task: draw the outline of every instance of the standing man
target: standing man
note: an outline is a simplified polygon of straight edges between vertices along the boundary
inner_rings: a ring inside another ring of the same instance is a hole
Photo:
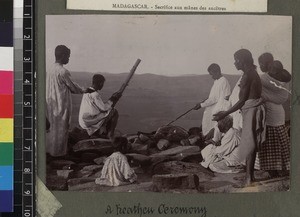
[[[47,113],[47,117],[49,121],[50,125],[50,129],[46,136],[47,137],[46,146],[46,152],[50,154],[53,157],[66,156],[67,152],[68,134],[70,126],[72,110],[72,101],[71,94],[82,94],[84,91],[80,86],[71,80],[71,75],[69,71],[63,66],[69,62],[70,54],[70,49],[63,45],[58,45],[55,49],[55,55],[56,61],[51,68],[47,73],[46,78],[46,93]]]
[[[244,73],[241,79],[240,85],[239,100],[233,107],[226,111],[220,112],[216,114],[214,120],[218,121],[224,118],[228,115],[240,109],[242,110],[243,128],[242,127],[241,143],[238,155],[241,163],[246,158],[246,173],[245,182],[243,186],[247,186],[251,185],[254,181],[254,167],[256,155],[257,150],[261,144],[266,139],[264,138],[265,132],[265,112],[264,108],[262,104],[261,94],[262,90],[262,86],[260,78],[256,70],[252,56],[251,51],[244,49],[239,49],[234,55],[234,63],[236,68]]]
[[[203,114],[202,123],[202,132],[204,136],[207,136],[209,132],[213,129],[214,129],[219,132],[214,132],[214,137],[217,141],[221,138],[216,134],[220,134],[218,128],[215,126],[217,126],[217,122],[212,120],[213,119],[213,115],[220,111],[223,111],[228,109],[230,104],[228,100],[229,97],[231,93],[231,90],[230,85],[227,79],[222,75],[221,70],[219,65],[215,63],[213,63],[207,69],[209,73],[214,81],[214,83],[212,87],[208,98],[204,102],[200,103],[197,104],[194,109],[197,110],[201,108],[205,108],[205,110]]]

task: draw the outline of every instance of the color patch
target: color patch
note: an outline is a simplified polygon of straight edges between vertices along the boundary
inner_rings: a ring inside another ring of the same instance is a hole
[[[13,166],[0,166],[0,190],[13,190]]]
[[[9,166],[13,165],[13,159],[14,147],[12,143],[0,143],[0,156],[1,154],[0,161],[0,166]]]
[[[14,104],[13,99],[13,95],[0,95],[0,118],[12,118],[14,117],[13,110],[13,106]]]
[[[13,72],[11,71],[0,71],[0,94],[8,95],[12,95],[13,93],[13,85],[14,87],[13,80]]]
[[[1,118],[0,119],[0,142],[13,142],[13,134],[14,130],[13,128],[14,124],[13,123],[13,119],[7,118],[9,119]]]
[[[11,212],[13,209],[13,191],[9,190],[3,191],[1,189],[0,194],[0,212]]]
[[[14,59],[13,52],[13,47],[0,47],[0,70],[3,70],[8,71],[13,70]]]

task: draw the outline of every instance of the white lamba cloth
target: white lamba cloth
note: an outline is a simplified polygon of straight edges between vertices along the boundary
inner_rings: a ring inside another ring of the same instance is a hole
[[[68,132],[70,127],[72,111],[72,93],[78,94],[83,93],[83,89],[77,84],[72,81],[70,72],[61,65],[56,62],[48,72],[47,70],[46,89],[47,116],[50,123],[50,127],[49,131],[46,135],[46,151],[53,156],[64,156],[67,152]]]
[[[215,80],[210,92],[208,99],[201,103],[201,107],[205,108],[205,110],[203,114],[202,125],[202,131],[203,135],[205,135],[218,124],[216,121],[212,121],[213,117],[213,114],[215,114],[220,111],[226,111],[230,105],[226,98],[230,96],[231,92],[230,84],[226,78],[222,76],[222,77],[216,80]]]
[[[110,186],[117,186],[129,184],[134,182],[137,180],[137,176],[134,171],[130,166],[127,160],[126,156],[119,152],[114,152],[113,154],[108,157],[105,161],[104,166],[101,173],[101,177],[96,179],[95,182],[96,184]]]
[[[101,91],[96,91],[92,93],[88,93],[84,94],[82,100],[79,113],[79,123],[82,128],[86,130],[87,130],[88,134],[91,135],[99,129],[100,129],[105,119],[109,114],[112,108],[112,101],[108,100],[110,101],[104,103],[101,97],[100,92]],[[86,120],[86,119],[90,119],[88,124]],[[93,122],[93,118],[95,122],[91,124],[90,123]]]

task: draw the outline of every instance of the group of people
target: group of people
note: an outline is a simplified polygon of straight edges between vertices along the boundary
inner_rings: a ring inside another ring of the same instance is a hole
[[[288,132],[285,123],[285,111],[282,104],[287,101],[289,94],[287,86],[291,79],[290,73],[284,69],[280,61],[274,59],[271,53],[264,53],[258,59],[259,65],[263,73],[260,77],[257,72],[251,52],[246,49],[240,49],[234,55],[234,66],[243,73],[232,92],[229,83],[222,74],[219,65],[213,64],[208,67],[208,71],[211,76],[215,80],[208,98],[203,102],[196,104],[195,109],[205,108],[202,123],[202,130],[204,137],[208,144],[202,151],[203,161],[201,165],[216,172],[227,173],[239,172],[238,167],[246,164],[246,169],[245,186],[251,185],[255,181],[254,176],[254,170],[255,162],[259,161],[260,169],[268,172],[271,177],[276,177],[283,174],[287,174],[290,168],[290,144]]]
[[[72,80],[70,72],[63,66],[69,62],[71,50],[63,45],[58,45],[55,50],[55,62],[47,72],[46,83],[46,92],[47,114],[46,119],[47,123],[46,148],[46,152],[52,157],[58,157],[65,156],[68,152],[68,138],[70,127],[72,111],[72,94],[83,94],[82,100],[79,113],[79,125],[87,131],[88,135],[92,138],[102,138],[113,139],[118,119],[118,113],[114,106],[120,98],[122,94],[119,92],[114,93],[107,102],[104,102],[101,97],[100,91],[103,87],[105,80],[104,76],[100,74],[95,74],[92,79],[92,83],[91,87],[83,88]]]
[[[290,167],[289,150],[289,138],[285,123],[285,112],[282,105],[289,97],[285,87],[291,79],[291,75],[283,67],[280,61],[274,59],[270,53],[264,53],[258,59],[261,71],[265,73],[261,76],[258,75],[251,52],[245,49],[240,49],[234,55],[234,66],[243,73],[232,91],[228,80],[222,75],[220,66],[214,63],[207,68],[214,81],[213,85],[208,98],[195,106],[195,110],[205,108],[202,123],[202,133],[208,145],[202,151],[203,161],[201,165],[216,172],[237,172],[240,165],[246,165],[245,185],[251,185],[254,181],[254,166],[256,157],[258,156],[261,169],[269,172],[270,176],[275,177],[282,171],[288,171]],[[118,113],[114,106],[123,94],[119,92],[114,93],[107,102],[102,101],[100,92],[105,82],[104,76],[98,73],[93,76],[91,87],[85,89],[72,81],[70,72],[63,66],[69,62],[70,54],[70,49],[63,45],[58,45],[55,50],[55,56],[56,60],[51,69],[47,71],[46,88],[47,116],[47,135],[46,150],[49,155],[53,157],[65,156],[68,151],[68,134],[70,127],[72,108],[71,94],[83,94],[79,115],[79,124],[88,134],[92,138],[107,138],[113,140],[118,118]],[[132,182],[137,179],[122,155],[119,152],[107,159],[122,159],[126,166],[116,166],[115,162],[121,161],[108,161],[116,167],[123,168]],[[105,174],[96,182],[103,183],[107,182]],[[120,151],[120,146],[115,148]],[[107,166],[106,170],[102,173],[107,173]]]

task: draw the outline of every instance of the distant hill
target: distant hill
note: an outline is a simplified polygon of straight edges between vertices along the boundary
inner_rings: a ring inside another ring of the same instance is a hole
[[[116,107],[120,113],[119,122],[117,128],[124,133],[135,133],[138,131],[150,132],[167,123],[173,120],[180,115],[191,108],[197,103],[207,98],[212,85],[213,81],[210,75],[190,75],[170,77],[152,74],[135,74]],[[127,76],[127,73],[116,74],[102,73],[105,76],[106,80],[102,93],[103,99],[108,99],[113,93],[119,89]],[[191,112],[174,123],[187,129],[196,126],[200,126],[204,109]],[[84,87],[90,87],[93,74],[86,72],[71,72],[73,80],[77,82]],[[78,115],[82,96],[80,95],[73,95],[73,105],[72,126],[78,126]],[[238,79],[239,75],[223,75],[229,80],[232,90]]]
[[[116,107],[120,113],[118,128],[122,133],[135,133],[139,131],[149,132],[155,130],[160,126],[168,123],[184,112],[191,108],[197,103],[207,98],[213,81],[209,75],[190,75],[186,76],[170,77],[152,74],[136,74],[125,91],[123,96]],[[108,99],[112,93],[118,90],[127,76],[127,73],[116,74],[102,73],[105,76],[106,80],[103,90],[103,98]],[[173,124],[188,128],[195,126],[200,126],[202,118],[203,109],[191,112]],[[84,72],[72,72],[72,79],[85,87],[90,86],[93,74]],[[78,118],[79,108],[82,96],[80,95],[73,95],[73,113],[72,126],[78,126]],[[225,75],[233,88],[239,76],[233,75]]]

